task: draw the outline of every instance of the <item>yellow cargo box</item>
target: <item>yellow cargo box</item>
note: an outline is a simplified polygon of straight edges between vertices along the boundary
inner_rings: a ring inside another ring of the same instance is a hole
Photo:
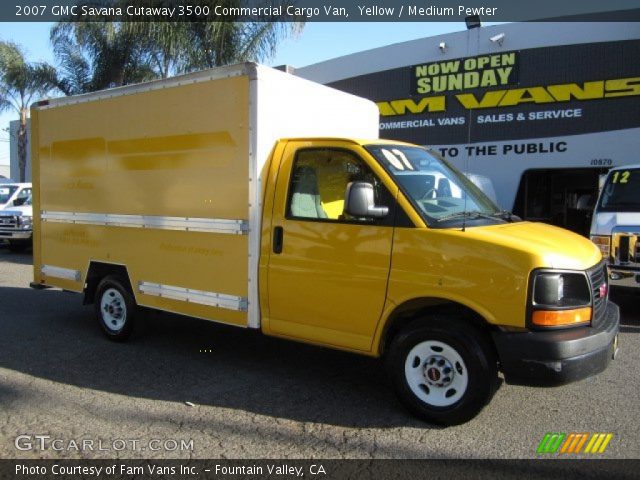
[[[282,137],[333,136],[377,137],[378,110],[372,102],[266,67],[247,63],[169,79],[78,96],[41,102],[32,109],[32,154],[35,183],[34,210],[41,213],[35,217],[34,282],[80,292],[95,293],[91,278],[101,276],[105,265],[119,265],[126,269],[136,301],[140,305],[241,326],[260,327],[257,276],[262,200],[262,169],[277,139]]]

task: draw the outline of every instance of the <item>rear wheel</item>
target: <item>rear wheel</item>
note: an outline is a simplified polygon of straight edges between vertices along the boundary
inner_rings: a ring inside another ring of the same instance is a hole
[[[134,297],[126,287],[125,281],[121,278],[117,276],[107,276],[100,282],[96,291],[95,304],[96,317],[103,331],[108,338],[115,341],[125,341],[130,335],[133,328],[136,311],[136,305]]]
[[[497,387],[497,362],[492,349],[483,333],[464,322],[442,318],[430,318],[418,325],[414,324],[396,336],[391,345],[387,362],[398,396],[411,412],[420,418],[433,423],[452,425],[463,423],[476,416],[490,400]]]

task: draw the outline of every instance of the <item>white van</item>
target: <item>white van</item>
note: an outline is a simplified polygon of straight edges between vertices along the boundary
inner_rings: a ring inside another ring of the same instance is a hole
[[[22,251],[28,248],[32,245],[33,229],[33,214],[32,197],[30,193],[26,198],[22,197],[16,198],[13,202],[13,206],[0,210],[0,242],[4,240],[8,243],[9,249],[17,252]]]
[[[31,195],[32,183],[0,183],[0,210],[7,208],[13,208],[15,199],[19,201],[19,203],[23,202]]]
[[[623,287],[640,290],[640,164],[612,168],[606,177],[597,202],[591,225],[591,240],[601,249],[603,256],[608,261],[608,270],[611,288]]]

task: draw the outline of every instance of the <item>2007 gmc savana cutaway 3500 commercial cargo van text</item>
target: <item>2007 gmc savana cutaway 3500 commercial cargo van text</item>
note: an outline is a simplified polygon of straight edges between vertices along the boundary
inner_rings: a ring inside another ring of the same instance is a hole
[[[131,333],[138,305],[259,330],[265,334],[383,358],[401,400],[416,415],[431,422],[454,425],[471,419],[487,404],[496,389],[500,370],[508,384],[560,385],[604,371],[617,348],[619,309],[608,301],[606,269],[598,248],[585,238],[548,225],[524,222],[500,210],[476,187],[438,155],[415,145],[378,140],[378,108],[371,102],[266,67],[244,64],[101,92],[40,102],[32,108],[32,151],[34,179],[34,287],[52,286],[84,294],[85,302],[93,302],[99,323],[108,337],[121,341]]]

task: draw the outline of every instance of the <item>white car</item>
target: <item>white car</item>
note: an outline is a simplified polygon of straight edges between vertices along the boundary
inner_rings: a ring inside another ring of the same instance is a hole
[[[29,194],[26,198],[22,197],[15,198],[13,201],[13,206],[0,210],[0,240],[4,240],[8,242],[9,248],[13,251],[21,251],[31,246],[32,242],[33,228],[32,226],[33,212],[31,190],[29,187]]]

